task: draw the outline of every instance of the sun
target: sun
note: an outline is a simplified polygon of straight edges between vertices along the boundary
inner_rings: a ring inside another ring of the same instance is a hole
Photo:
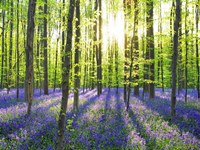
[[[104,41],[106,44],[106,45],[114,41],[115,40],[117,41],[118,45],[118,46],[122,48],[124,44],[124,16],[123,12],[117,12],[116,14],[110,13],[108,16],[108,21],[104,24],[103,29],[104,35],[103,33],[104,37]]]

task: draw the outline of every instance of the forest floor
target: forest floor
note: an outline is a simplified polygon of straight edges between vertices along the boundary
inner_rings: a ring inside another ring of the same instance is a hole
[[[73,94],[69,94],[69,99],[65,135],[66,149],[78,149],[82,150],[87,149],[138,149],[159,150],[164,149],[169,150],[181,150],[200,149],[200,104],[197,100],[197,94],[195,90],[189,90],[188,99],[188,104],[184,103],[184,93],[182,92],[178,95],[176,108],[177,110],[177,116],[173,118],[170,117],[170,91],[169,89],[162,93],[161,89],[156,89],[156,98],[149,100],[146,95],[143,100],[139,97],[134,97],[132,93],[131,94],[129,111],[127,113],[123,97],[123,89],[119,89],[118,95],[113,87],[110,91],[106,88],[104,88],[102,93],[98,98],[96,90],[87,91],[84,93],[80,92],[80,111],[76,113],[72,111],[73,98]],[[24,92],[21,88],[20,93],[20,101],[16,101],[16,90],[12,89],[8,95],[5,90],[0,90],[0,150],[9,150],[13,149],[26,150],[41,150],[45,149],[52,150],[55,148],[55,144],[57,129],[57,124],[60,107],[61,97],[61,91],[57,89],[55,93],[51,88],[49,91],[49,95],[40,95],[39,90],[35,90],[33,106],[32,107],[32,115],[26,115],[27,105],[26,103],[22,101]]]

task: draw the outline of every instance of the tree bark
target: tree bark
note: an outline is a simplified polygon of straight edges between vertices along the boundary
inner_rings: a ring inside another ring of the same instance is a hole
[[[170,42],[171,49],[171,55],[173,53],[173,38],[174,34],[173,36],[174,32],[174,27],[175,13],[175,4],[174,0],[172,0],[172,4],[170,14],[170,30],[171,44]],[[172,80],[170,77],[170,88],[172,85]],[[172,60],[172,56],[170,55],[169,55],[168,59]],[[169,70],[171,70],[172,66],[173,65],[170,65]]]
[[[35,12],[36,4],[36,0],[29,0],[28,15],[28,23],[27,32],[26,49],[26,79],[25,84],[26,84],[25,88],[28,88],[24,91],[26,91],[25,95],[27,95],[27,98],[26,96],[28,102],[28,106],[27,113],[29,114],[31,113],[31,109],[33,96],[33,50],[34,34],[34,30],[35,26],[34,21]]]
[[[5,87],[3,86],[4,76],[4,63],[5,59],[4,61],[5,51],[5,10],[4,9],[6,5],[6,0],[3,0],[2,3],[2,9],[3,7],[2,12],[2,46],[1,44],[2,49],[2,53],[1,66],[1,86],[0,84],[1,88]]]
[[[19,61],[19,0],[17,0],[17,35],[15,36],[17,36],[16,40],[16,44],[17,58],[17,79],[16,88],[17,88],[16,95],[18,101],[19,97],[19,68],[20,70]]]
[[[197,86],[198,100],[200,100],[200,86],[199,88],[200,80],[200,76],[199,71],[200,73],[199,66],[199,46],[198,42],[199,42],[198,38],[198,34],[199,30],[198,32],[199,28],[198,26],[199,20],[199,8],[200,0],[198,0],[198,4],[196,4],[196,11],[195,9],[196,17],[196,61],[197,75]]]
[[[67,26],[68,24],[67,30],[67,34],[66,45],[65,49],[64,56],[62,56],[62,64],[63,62],[62,69],[62,97],[61,106],[58,123],[58,130],[56,144],[56,150],[62,150],[64,145],[64,137],[65,125],[66,115],[68,100],[69,91],[70,87],[69,88],[70,84],[69,82],[70,76],[71,57],[72,45],[73,27],[74,8],[75,3],[74,0],[70,0],[69,8]]]
[[[164,66],[163,61],[163,47],[162,38],[163,40],[162,35],[162,30],[163,32],[162,25],[162,0],[160,0],[160,10],[159,8],[160,12],[159,17],[160,18],[158,26],[158,30],[160,35],[159,38],[158,48],[159,48],[158,63],[158,80],[159,84],[161,79],[161,84],[162,92],[164,92],[164,73],[163,64]]]
[[[160,42],[161,56],[161,63],[160,61],[161,65],[160,63],[161,69],[161,78],[162,92],[164,92],[164,70],[163,66],[164,68],[163,57],[163,47],[162,38],[163,40],[162,35],[162,9],[161,4],[162,0],[160,2],[160,19],[161,17],[160,28],[161,35],[160,39],[161,37]]]
[[[79,100],[79,96],[80,80],[80,65],[79,61],[80,55],[80,39],[81,35],[80,30],[80,0],[76,0],[76,30],[75,47],[75,54],[74,58],[75,62],[73,63],[75,63],[74,72],[74,103],[73,107],[75,111],[78,111]]]
[[[185,43],[186,49],[185,47],[186,52],[185,57],[185,103],[187,103],[187,99],[188,87],[187,88],[188,84],[187,86],[188,82],[188,67],[187,69],[188,61],[188,45],[189,47],[188,42],[188,31],[189,33],[187,21],[189,20],[187,20],[188,16],[188,8],[187,10],[188,4],[188,0],[186,0],[186,2],[185,6],[186,10],[184,11],[186,11],[185,20]]]
[[[58,50],[59,38],[57,38],[56,47],[56,53],[55,64],[54,77],[54,93],[57,85],[57,76],[58,62]],[[59,32],[59,34],[60,34],[60,33]]]
[[[97,18],[95,18],[93,29],[94,30],[93,41],[94,42],[93,47],[93,54],[92,63],[93,63],[92,70],[92,89],[94,89],[95,83],[95,79],[94,81],[95,77],[95,64],[94,66],[95,60],[95,52],[96,54],[98,50],[96,49],[98,49],[97,40],[97,29],[98,31],[97,22]],[[98,8],[98,0],[95,0],[95,5],[94,3],[95,7],[94,5],[94,10],[97,14]],[[96,61],[97,59],[97,54],[96,56]]]
[[[119,77],[118,79],[119,74],[118,76],[119,72],[118,73],[119,69],[118,67],[119,67],[118,63],[119,61],[118,56],[119,58],[118,54],[119,56],[117,41],[115,38],[114,42],[115,54],[115,71],[116,75],[115,73],[116,85],[116,94],[118,94],[119,84]],[[115,19],[116,21],[116,16]]]
[[[176,115],[176,87],[177,75],[176,71],[177,65],[178,52],[179,40],[178,42],[179,38],[179,33],[180,17],[180,0],[176,0],[176,18],[174,24],[174,30],[173,47],[173,51],[172,68],[172,84],[171,101],[171,115],[172,117]]]
[[[37,71],[37,78],[39,78],[39,82],[38,80],[36,87],[39,88],[40,88],[40,94],[41,96],[41,91],[42,85],[41,83],[42,81],[41,77],[42,78],[41,76],[40,67],[41,62],[40,64],[40,42],[41,44],[40,39],[40,29],[38,24],[37,35],[37,49],[36,53],[37,57],[36,59]]]
[[[44,34],[43,38],[45,39],[43,39],[44,45],[44,94],[47,95],[48,95],[48,54],[47,50],[48,52],[47,41],[47,0],[44,0],[44,16],[45,14],[44,19]]]
[[[96,48],[96,53],[97,69],[97,93],[99,97],[102,92],[102,4],[101,0],[98,1],[100,15],[99,16],[99,44],[97,50]]]
[[[13,48],[13,23],[14,19],[13,12],[13,6],[14,8],[13,4],[13,0],[11,0],[11,4],[10,8],[11,6],[10,11],[11,11],[10,14],[11,17],[10,22],[10,36],[9,51],[9,69],[8,82],[8,86],[7,93],[9,93],[11,87],[12,77],[12,62]]]
[[[181,6],[182,8],[182,3],[180,0],[180,20],[179,25],[180,23],[179,28],[179,46],[180,44],[178,54],[179,55],[178,60],[178,95],[180,92],[184,87],[184,70],[183,61],[182,50],[182,46],[181,46],[183,42],[182,41],[182,24],[181,22],[182,18],[181,13],[182,15],[181,11],[182,12]]]
[[[127,32],[128,34],[128,18],[130,14],[131,2],[130,2],[127,0],[123,0],[124,12],[124,51],[125,51],[124,55],[125,59],[124,66],[124,101],[126,104],[127,98],[128,78],[128,65],[129,67],[128,59],[129,55],[128,44],[128,37]]]
[[[153,31],[154,33],[153,24],[153,0],[149,1],[147,1],[147,15],[146,19],[147,25],[147,50],[148,48],[147,52],[149,53],[149,60],[151,61],[149,65],[149,77],[150,81],[149,86],[149,98],[151,99],[155,97],[155,90],[154,83],[155,85],[154,81],[155,83],[154,75],[155,77],[154,68],[154,35]]]
[[[128,90],[127,105],[126,104],[127,108],[126,107],[127,111],[129,110],[129,106],[130,96],[131,91],[132,77],[133,63],[133,56],[134,58],[133,53],[133,49],[134,45],[133,47],[134,41],[135,34],[134,36],[135,33],[134,30],[135,32],[135,27],[134,25],[133,35],[131,41],[130,56],[130,62],[131,60],[130,65],[129,75]]]
[[[133,58],[135,63],[133,68],[134,68],[135,73],[134,77],[134,81],[136,85],[134,87],[134,94],[135,96],[139,96],[139,61],[138,63],[139,59],[139,48],[138,33],[138,18],[139,14],[138,5],[138,0],[134,0],[134,19],[135,17],[134,22],[134,38],[133,36],[134,41],[133,46],[134,46],[133,48],[134,54]]]

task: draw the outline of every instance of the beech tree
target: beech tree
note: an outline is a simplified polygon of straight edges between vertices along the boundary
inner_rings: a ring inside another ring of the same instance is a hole
[[[12,77],[12,64],[13,50],[13,31],[14,17],[13,10],[14,12],[13,0],[11,0],[10,11],[10,18],[11,16],[10,23],[10,35],[9,50],[9,70],[8,83],[8,87],[7,92],[9,93],[11,87]]]
[[[96,47],[96,54],[97,70],[97,93],[99,96],[102,92],[102,4],[101,0],[98,0],[99,12],[100,13],[99,16],[99,44],[97,49]],[[97,1],[96,2],[97,4]]]
[[[47,0],[44,0],[44,15],[45,13],[44,20],[44,30],[43,28],[44,33],[43,37],[44,47],[44,94],[48,94],[48,54],[47,50],[48,52],[47,41]]]
[[[34,32],[35,26],[34,21],[36,5],[36,0],[29,0],[28,15],[27,35],[26,46],[26,77],[25,84],[26,84],[25,88],[27,89],[24,91],[28,93],[25,93],[26,98],[28,102],[28,106],[27,113],[29,114],[31,113],[31,109],[33,97],[33,50]]]
[[[75,60],[74,65],[75,63],[74,70],[74,110],[78,110],[79,99],[79,95],[80,81],[80,65],[79,61],[80,55],[80,33],[81,35],[80,30],[80,0],[76,0],[76,30],[75,47],[75,55],[74,62]]]
[[[2,9],[3,7],[2,12],[2,44],[1,42],[2,46],[1,44],[2,51],[1,62],[1,86],[0,84],[1,88],[5,87],[3,86],[4,74],[4,69],[5,59],[4,61],[5,57],[5,16],[6,18],[5,14],[6,16],[5,12],[6,0],[2,0]]]
[[[133,58],[134,64],[133,66],[135,74],[134,72],[134,80],[135,84],[134,89],[134,94],[135,96],[139,96],[139,43],[138,30],[138,26],[139,10],[138,5],[139,7],[138,3],[139,4],[138,0],[134,0],[134,35],[133,39],[134,41],[133,47],[134,45],[134,54]]]
[[[155,89],[154,85],[155,80],[154,65],[154,36],[153,19],[153,0],[151,0],[146,2],[147,4],[147,15],[146,19],[147,25],[147,32],[146,30],[147,36],[147,54],[149,58],[150,62],[149,67],[149,81],[150,79],[149,88],[149,98],[154,98],[155,96]]]
[[[199,30],[198,32],[199,28],[198,24],[199,22],[199,8],[200,0],[198,0],[198,3],[196,4],[195,11],[195,15],[196,23],[195,21],[196,31],[196,46],[195,44],[196,50],[196,61],[197,75],[197,84],[196,88],[197,86],[198,99],[200,99],[200,90],[199,86],[200,82],[200,76],[199,72],[200,74],[199,65],[199,46],[198,42],[199,42],[198,38],[198,34]]]
[[[174,116],[176,115],[176,88],[177,76],[176,71],[177,65],[178,51],[179,41],[178,43],[179,37],[179,33],[180,17],[180,0],[176,0],[176,15],[174,23],[174,29],[173,46],[173,50],[172,67],[172,84],[171,101],[171,115]]]
[[[56,150],[62,150],[64,145],[64,137],[65,125],[66,115],[68,100],[69,91],[70,87],[69,88],[70,73],[71,59],[72,45],[73,27],[74,10],[75,4],[74,0],[70,0],[69,7],[67,22],[67,34],[66,45],[64,53],[62,59],[62,64],[63,62],[62,69],[62,98],[60,111],[58,123],[58,130],[56,144]]]
[[[17,90],[16,95],[17,99],[19,99],[19,78],[20,64],[19,65],[20,61],[20,57],[19,59],[20,55],[19,48],[19,0],[17,0],[17,30],[16,45],[16,49],[17,53],[16,51],[17,55],[17,76],[16,74],[17,78],[16,80],[17,80],[16,86]]]

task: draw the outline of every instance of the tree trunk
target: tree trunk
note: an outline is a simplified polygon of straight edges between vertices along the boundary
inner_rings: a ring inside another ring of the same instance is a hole
[[[153,0],[147,2],[147,16],[146,20],[147,24],[147,50],[148,48],[147,52],[149,53],[149,58],[151,62],[150,61],[149,68],[149,77],[150,81],[149,86],[149,98],[151,99],[155,97],[155,90],[154,83],[155,85],[154,81],[155,83],[154,75],[155,77],[154,68],[154,35],[153,31],[154,33],[153,24]]]
[[[20,69],[19,64],[19,0],[17,0],[17,33],[16,44],[17,58],[17,79],[16,88],[17,88],[16,95],[18,101],[19,98],[19,67]]]
[[[134,25],[133,35],[131,41],[130,56],[130,62],[131,60],[130,65],[129,75],[128,90],[127,105],[126,104],[127,108],[126,108],[128,112],[129,106],[130,97],[131,89],[132,77],[133,63],[133,46],[135,34],[134,30],[135,32],[135,27]]]
[[[63,56],[62,57],[62,64],[63,62],[62,69],[62,97],[61,106],[58,123],[58,130],[56,144],[56,150],[62,150],[64,145],[64,137],[65,125],[66,115],[68,100],[69,91],[70,87],[69,88],[70,82],[70,73],[71,57],[72,45],[73,27],[74,8],[75,3],[74,0],[70,0],[69,10],[68,17],[67,26],[68,24],[67,31],[67,37],[65,51]]]
[[[85,88],[87,91],[87,48],[85,51],[84,64],[84,73],[83,86],[83,94],[85,92]]]
[[[39,80],[37,84],[37,88],[40,88],[40,96],[41,94],[41,87],[42,89],[41,85],[42,79],[41,80],[42,76],[41,78],[40,65],[40,29],[38,24],[38,27],[37,36],[38,34],[37,39],[37,50],[36,54],[37,56],[36,60],[37,70],[37,78],[39,78]]]
[[[195,9],[196,17],[196,61],[197,75],[197,86],[198,100],[200,100],[200,86],[199,88],[200,80],[200,76],[199,71],[200,73],[199,66],[199,46],[198,42],[199,42],[198,38],[198,34],[199,30],[198,32],[199,28],[198,26],[199,20],[199,8],[200,0],[198,0],[198,4],[196,4],[196,11]]]
[[[189,47],[188,42],[188,31],[189,33],[187,21],[189,20],[187,20],[188,16],[188,8],[187,10],[188,4],[188,0],[186,0],[185,8],[186,8],[185,23],[185,44],[186,48],[185,51],[186,49],[185,62],[185,103],[187,103],[187,96],[188,88],[187,90],[188,86],[187,88],[188,84],[187,86],[188,82],[188,67],[187,69],[188,61],[188,45]]]
[[[102,92],[102,4],[101,0],[98,1],[99,7],[99,13],[100,11],[99,20],[99,44],[97,50],[96,48],[96,53],[97,69],[97,91],[98,97]]]
[[[4,45],[5,51],[5,83],[7,89],[8,87],[8,44],[6,39],[9,39],[9,34],[7,30],[5,33],[5,44],[4,42],[5,47]]]
[[[164,66],[163,61],[163,51],[162,36],[162,8],[161,3],[162,5],[162,0],[160,0],[160,21],[159,25],[160,33],[160,41],[159,45],[160,49],[160,55],[161,53],[160,58],[160,67],[161,75],[160,73],[161,77],[161,82],[162,92],[164,92],[164,73],[163,64]]]
[[[178,42],[179,38],[179,33],[180,17],[180,0],[176,0],[176,18],[174,24],[174,30],[173,47],[173,51],[172,68],[172,84],[171,101],[171,115],[172,117],[176,115],[176,86],[177,76],[176,72],[177,64],[178,52],[179,40]]]
[[[57,38],[56,49],[56,53],[55,64],[54,77],[54,93],[57,85],[57,76],[58,62],[58,47],[59,41],[59,37]],[[59,34],[60,36],[60,31]]]
[[[183,88],[184,86],[184,68],[183,63],[182,48],[182,25],[181,21],[182,19],[181,14],[182,14],[181,12],[182,2],[180,2],[180,21],[179,25],[180,23],[179,28],[179,43],[180,47],[179,45],[178,57],[179,55],[178,60],[178,94],[180,94],[180,92]]]
[[[115,71],[116,75],[115,73],[116,85],[116,94],[118,94],[119,84],[119,80],[118,75],[119,77],[118,73],[119,75],[118,71],[119,69],[118,68],[118,64],[119,60],[118,57],[119,53],[118,55],[118,49],[117,40],[115,39],[114,43],[115,47],[114,45],[115,51]]]
[[[143,58],[148,61],[144,62],[144,82],[143,93],[149,93],[149,81],[148,83],[149,77],[149,72],[150,68],[149,70],[150,67],[149,62],[150,56],[149,52],[150,53],[149,49],[150,50],[149,44],[148,46],[147,42],[150,43],[151,43],[151,41],[149,42],[150,41],[146,39],[148,38],[147,36],[149,27],[151,26],[147,24],[150,24],[150,22],[147,22],[147,20],[150,16],[149,15],[151,14],[148,14],[148,18],[147,16],[145,21],[146,21],[145,25],[146,23],[146,37],[145,42],[146,40],[146,46],[144,50],[145,52],[145,54]],[[144,13],[144,17],[146,16]],[[150,10],[148,7],[149,11],[150,11]]]
[[[44,16],[45,14],[44,19],[44,34],[43,38],[45,39],[43,39],[44,45],[44,94],[47,95],[48,95],[48,55],[47,50],[48,52],[47,48],[48,50],[47,45],[47,0],[44,0]]]
[[[175,13],[175,4],[174,0],[172,0],[172,4],[170,14],[170,30],[171,44],[170,42],[171,49],[171,55],[173,53],[173,38],[174,34],[173,36],[174,32],[174,27]],[[172,56],[170,55],[169,55],[168,59],[172,60]],[[172,80],[170,77],[170,86],[172,86]],[[173,65],[170,65],[169,70],[171,70],[172,66]]]
[[[144,99],[145,93],[147,91],[146,87],[147,89],[145,79],[146,78],[146,74],[145,69],[146,65],[144,62],[143,67],[143,81],[144,79],[143,84],[142,99]],[[144,27],[145,28],[143,24],[143,28],[142,41],[141,47],[142,51],[142,56],[145,60],[145,34],[144,29],[145,31]]]
[[[25,95],[27,95],[27,97],[26,97],[28,102],[28,106],[27,113],[29,114],[31,113],[31,109],[33,96],[33,53],[34,31],[35,26],[34,21],[35,12],[36,4],[36,0],[29,0],[28,15],[28,23],[27,32],[26,49],[26,79],[25,84],[26,84],[25,88],[28,88],[24,91],[26,91]]]
[[[138,17],[139,13],[138,6],[138,0],[134,0],[134,19],[135,17],[134,22],[134,38],[133,36],[134,42],[133,44],[134,48],[133,46],[134,55],[133,57],[135,62],[134,67],[135,74],[134,77],[134,81],[136,85],[134,87],[134,94],[135,96],[139,96],[139,61],[138,63],[139,59],[139,48],[138,33]]]
[[[79,61],[80,53],[80,39],[81,35],[80,30],[80,0],[76,0],[76,33],[75,44],[76,42],[75,47],[75,60],[74,64],[75,62],[74,73],[74,103],[73,107],[75,111],[78,111],[79,100],[79,96],[80,80],[80,65]]]
[[[157,71],[158,75],[157,73],[158,78],[157,81],[160,88],[160,82],[161,84],[161,88],[162,86],[162,76],[161,78],[162,74],[161,72],[162,68],[161,70],[162,66],[161,68],[162,54],[162,11],[161,4],[162,6],[162,1],[160,1],[159,9],[159,13],[158,26],[158,35],[159,33],[158,42],[158,69]]]
[[[95,83],[95,79],[94,81],[95,77],[95,64],[94,66],[95,60],[95,52],[96,54],[98,50],[96,49],[98,49],[97,40],[97,29],[98,31],[97,24],[97,18],[95,18],[95,20],[93,28],[94,32],[93,39],[94,44],[93,45],[93,56],[92,60],[93,58],[92,63],[93,63],[92,70],[92,89],[94,89]],[[97,14],[98,6],[98,0],[95,0],[94,12],[95,11]],[[97,59],[97,54],[96,56],[96,61]],[[97,61],[96,63],[98,64]]]
[[[14,5],[13,7],[13,0],[11,0],[11,7],[10,12],[11,10],[10,15],[11,16],[10,23],[10,37],[9,52],[9,69],[8,82],[8,86],[7,93],[9,93],[11,87],[12,77],[12,60],[13,46],[13,21],[14,23],[13,9]]]
[[[129,55],[128,44],[128,18],[130,14],[131,3],[127,0],[123,0],[124,12],[124,51],[125,51],[124,55],[125,59],[124,66],[124,101],[126,104],[127,98],[127,93],[128,77],[128,65],[129,67],[128,59]]]
[[[3,86],[4,76],[4,63],[5,59],[4,61],[5,51],[5,10],[4,9],[6,5],[6,0],[3,0],[2,3],[2,9],[3,7],[2,12],[2,44],[1,42],[2,46],[1,44],[2,49],[2,53],[1,66],[1,83],[0,88],[1,88],[5,87]]]
[[[108,87],[110,92],[110,88],[112,87],[112,79],[113,69],[112,71],[113,65],[113,55],[112,48],[112,44],[109,44],[108,53]]]

